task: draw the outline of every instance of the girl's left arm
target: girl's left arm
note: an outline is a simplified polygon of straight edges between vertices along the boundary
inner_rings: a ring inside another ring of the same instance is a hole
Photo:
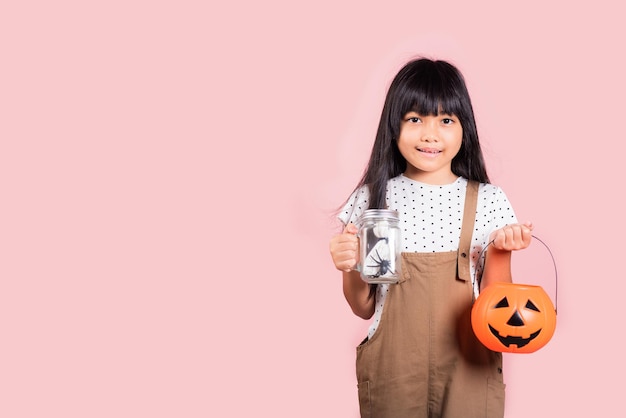
[[[527,222],[523,224],[512,224],[504,227],[493,232],[490,238],[491,245],[486,249],[485,264],[480,285],[481,290],[485,288],[490,284],[496,282],[512,282],[511,265],[511,252],[517,250],[525,249],[530,245],[532,238],[532,223]]]

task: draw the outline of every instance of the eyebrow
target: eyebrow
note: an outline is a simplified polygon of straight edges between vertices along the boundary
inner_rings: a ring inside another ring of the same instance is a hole
[[[415,114],[419,116],[440,116],[459,117],[452,113],[444,112],[440,112],[436,114],[423,114],[415,110],[411,110],[407,112],[406,112],[405,116],[411,114],[411,113]]]

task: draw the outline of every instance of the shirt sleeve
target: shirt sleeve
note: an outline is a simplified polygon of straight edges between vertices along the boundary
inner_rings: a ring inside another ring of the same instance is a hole
[[[351,223],[355,223],[359,216],[365,211],[368,206],[369,194],[369,190],[367,186],[363,186],[352,193],[352,194],[341,211],[338,215],[339,220],[345,225]]]
[[[495,188],[491,197],[492,198],[493,218],[493,226],[491,232],[510,224],[517,223],[518,221],[512,206],[505,193],[500,187],[495,187]]]

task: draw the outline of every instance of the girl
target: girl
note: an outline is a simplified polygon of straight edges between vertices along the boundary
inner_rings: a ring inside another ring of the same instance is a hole
[[[476,338],[471,329],[470,314],[473,301],[482,289],[496,281],[511,281],[511,251],[527,248],[531,241],[532,224],[518,224],[514,213],[503,191],[489,182],[480,146],[471,102],[463,77],[457,68],[447,62],[421,58],[408,62],[398,73],[389,87],[367,169],[339,214],[344,230],[330,240],[330,252],[335,266],[343,274],[343,292],[353,312],[361,318],[372,319],[367,338],[357,347],[356,369],[361,416],[379,418],[427,417],[504,417],[504,389],[501,354],[487,349]],[[359,245],[355,220],[368,208],[387,208],[399,211],[403,245],[401,277],[397,284],[368,285],[354,268],[359,260]]]

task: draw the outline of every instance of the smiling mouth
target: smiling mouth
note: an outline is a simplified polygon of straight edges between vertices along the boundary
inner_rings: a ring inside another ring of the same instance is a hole
[[[541,329],[530,335],[529,338],[525,338],[513,336],[502,337],[495,328],[494,328],[489,324],[489,328],[491,332],[504,346],[509,347],[516,344],[517,348],[522,348],[534,339],[541,333]]]
[[[437,154],[443,152],[440,150],[428,148],[417,148],[418,151],[423,153],[432,154]]]

